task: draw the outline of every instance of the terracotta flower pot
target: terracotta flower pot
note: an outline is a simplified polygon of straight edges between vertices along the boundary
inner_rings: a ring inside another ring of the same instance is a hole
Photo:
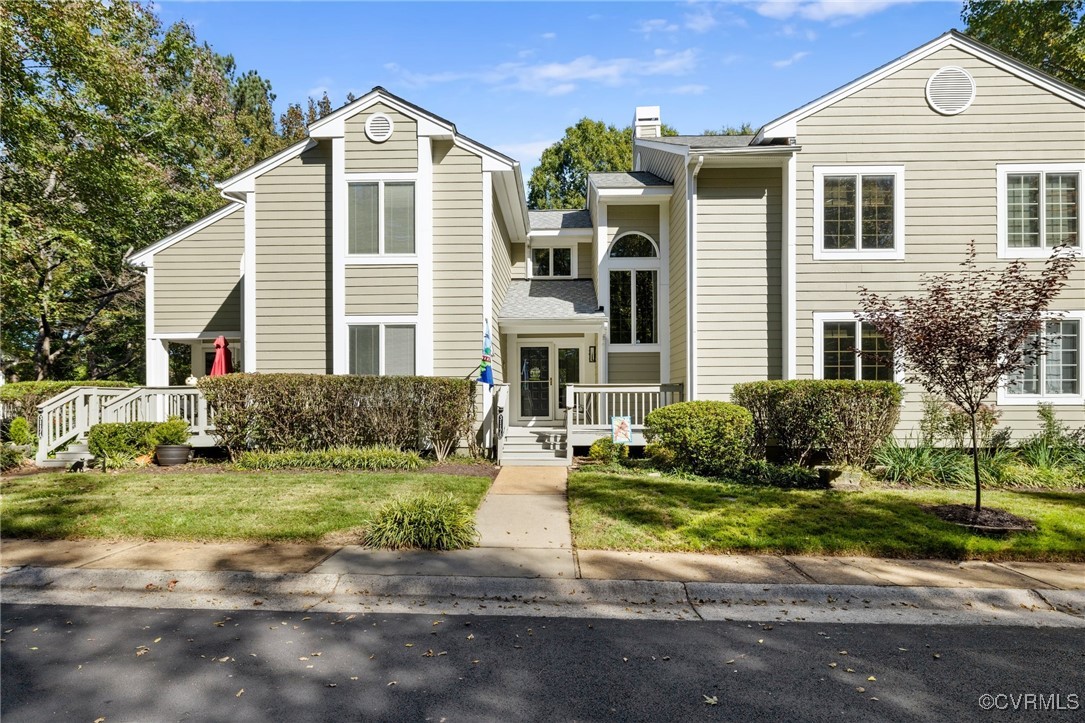
[[[170,466],[186,464],[189,460],[192,450],[191,445],[157,445],[155,448],[155,455],[158,466]]]

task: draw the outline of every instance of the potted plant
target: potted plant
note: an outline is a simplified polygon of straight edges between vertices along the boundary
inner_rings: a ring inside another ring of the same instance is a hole
[[[188,423],[180,417],[171,417],[168,421],[157,425],[151,432],[157,464],[161,466],[170,466],[184,464],[188,462],[192,452],[192,446],[188,444],[191,434]]]

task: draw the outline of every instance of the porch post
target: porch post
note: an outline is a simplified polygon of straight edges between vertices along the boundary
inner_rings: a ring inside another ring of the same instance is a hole
[[[167,386],[169,382],[169,370],[168,341],[152,337],[146,339],[146,386]]]

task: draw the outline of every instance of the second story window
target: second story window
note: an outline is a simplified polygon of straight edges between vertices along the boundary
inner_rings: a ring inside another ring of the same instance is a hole
[[[1081,218],[1082,180],[1085,170],[1080,164],[1007,164],[998,166],[998,242],[1000,255],[1006,257],[1046,257],[1054,247],[1064,244],[1081,247]]]
[[[903,206],[903,167],[816,167],[815,172],[815,208],[814,259],[904,259]]]
[[[573,253],[570,247],[555,247],[553,248],[532,248],[532,269],[531,274],[533,278],[569,278],[573,276]]]
[[[415,184],[411,182],[381,182],[354,182],[348,185],[348,254],[357,255],[390,254],[415,254]]]
[[[615,240],[608,254],[608,266],[610,333],[610,342],[615,345],[632,344],[658,344],[657,311],[659,256],[654,241],[641,233],[628,233]]]

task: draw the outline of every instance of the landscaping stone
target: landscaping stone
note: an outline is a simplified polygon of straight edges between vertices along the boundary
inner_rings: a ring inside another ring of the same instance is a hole
[[[858,491],[861,489],[862,473],[858,471],[849,469],[840,469],[835,467],[825,466],[820,466],[815,468],[817,471],[822,485],[835,490],[846,491]]]

